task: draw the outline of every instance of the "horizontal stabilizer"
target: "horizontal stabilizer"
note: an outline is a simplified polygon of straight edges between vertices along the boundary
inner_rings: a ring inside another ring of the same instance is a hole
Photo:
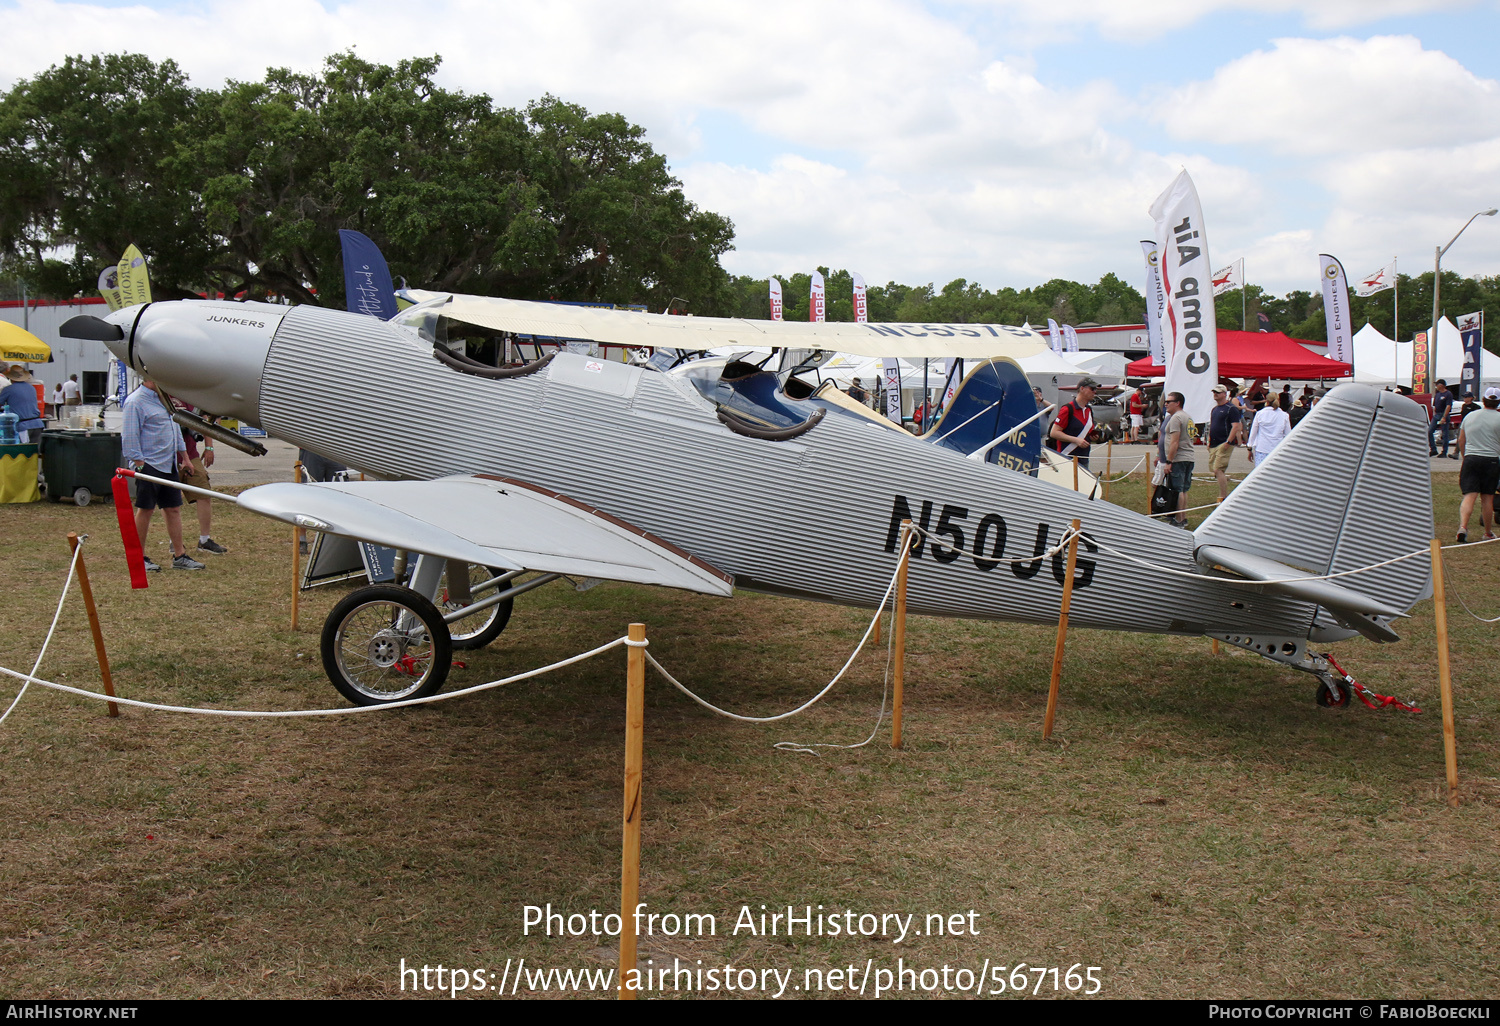
[[[481,475],[422,481],[272,484],[251,488],[237,497],[240,505],[264,515],[315,530],[406,550],[508,570],[527,570],[655,585],[728,596],[733,591],[731,577],[665,541],[583,503],[524,482]]]
[[[1399,641],[1399,636],[1387,626],[1371,617],[1393,619],[1402,615],[1401,611],[1337,583],[1321,579],[1279,561],[1220,545],[1202,545],[1196,551],[1195,558],[1200,565],[1233,573],[1250,580],[1263,582],[1267,590],[1311,602],[1328,610],[1343,624],[1378,642]]]

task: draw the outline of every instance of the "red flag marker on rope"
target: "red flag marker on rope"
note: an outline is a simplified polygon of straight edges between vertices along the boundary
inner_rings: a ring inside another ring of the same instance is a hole
[[[132,589],[144,589],[148,587],[148,580],[144,565],[144,554],[133,516],[126,476],[134,477],[134,472],[120,467],[112,481],[113,497],[129,571]]]

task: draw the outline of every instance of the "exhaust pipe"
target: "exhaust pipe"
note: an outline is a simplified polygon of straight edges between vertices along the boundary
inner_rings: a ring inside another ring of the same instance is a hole
[[[175,403],[158,385],[156,392],[163,405],[170,413],[173,421],[190,430],[214,439],[253,456],[261,456],[266,454],[268,450],[258,443],[200,417],[186,412],[178,408]]]

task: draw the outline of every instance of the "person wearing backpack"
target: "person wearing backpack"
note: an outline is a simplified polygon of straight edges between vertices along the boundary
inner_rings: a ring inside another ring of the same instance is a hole
[[[1099,383],[1091,377],[1085,377],[1077,383],[1075,399],[1058,409],[1049,431],[1049,445],[1063,457],[1077,457],[1080,468],[1088,469],[1090,446],[1088,437],[1094,426],[1090,405]]]

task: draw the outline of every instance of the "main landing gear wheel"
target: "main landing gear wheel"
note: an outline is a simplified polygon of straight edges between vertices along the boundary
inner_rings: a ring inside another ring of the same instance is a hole
[[[321,655],[326,674],[339,692],[356,705],[374,705],[428,696],[440,691],[452,663],[452,647],[447,627],[434,604],[410,589],[393,585],[377,585],[354,590],[335,606],[325,622],[321,640]]]
[[[449,623],[448,628],[454,650],[470,650],[483,648],[497,638],[507,626],[513,610],[513,598],[481,610],[471,615]],[[477,587],[500,575],[503,571],[470,563],[468,568],[470,583],[470,595],[476,600],[495,594],[491,588],[475,592]],[[438,589],[438,606],[445,615],[463,607],[462,603],[449,600],[450,590],[446,569]],[[508,583],[500,587],[510,587]]]

